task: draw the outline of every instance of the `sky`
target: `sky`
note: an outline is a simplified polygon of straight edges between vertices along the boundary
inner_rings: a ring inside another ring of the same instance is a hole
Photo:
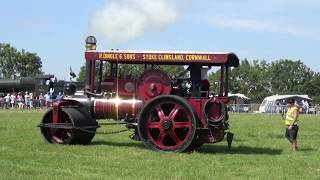
[[[77,74],[84,63],[85,39],[89,34],[97,37],[97,49],[102,50],[116,49],[127,50],[157,50],[180,51],[218,51],[235,52],[240,59],[272,61],[282,59],[300,60],[314,71],[320,72],[320,66],[318,54],[320,50],[320,0],[270,0],[266,1],[246,0],[117,0],[97,0],[93,1],[83,0],[57,0],[53,1],[31,0],[9,0],[0,2],[0,42],[10,44],[19,50],[24,49],[38,54],[42,60],[43,66],[42,70],[46,73],[54,74],[59,79],[69,79],[69,66]]]

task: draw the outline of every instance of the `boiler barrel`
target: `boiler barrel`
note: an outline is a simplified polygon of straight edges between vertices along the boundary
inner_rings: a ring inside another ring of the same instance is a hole
[[[120,120],[126,117],[127,116],[131,117],[135,117],[143,105],[143,101],[134,99],[120,100],[122,99],[113,98],[115,99],[95,99],[94,102],[94,110],[96,117],[96,119],[111,119]]]
[[[0,91],[4,92],[8,92],[17,91],[15,92],[22,91],[34,91],[35,89],[35,80],[30,78],[25,78],[17,80],[5,79],[0,79]]]

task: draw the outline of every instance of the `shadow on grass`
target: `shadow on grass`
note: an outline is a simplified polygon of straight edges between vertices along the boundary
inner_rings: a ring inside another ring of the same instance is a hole
[[[269,132],[268,137],[272,138],[283,139],[285,138],[285,136],[281,134],[270,134]]]
[[[89,144],[92,145],[104,145],[111,146],[124,147],[128,147],[143,148],[145,149],[145,147],[142,142],[117,142],[101,141],[93,141]]]
[[[233,141],[236,142],[242,142],[247,140],[244,139],[234,138]]]
[[[230,151],[227,147],[221,146],[204,146],[197,150],[197,152],[202,153],[215,154],[213,153],[230,154],[250,154],[273,155],[277,155],[281,154],[283,150],[281,149],[264,148],[256,147],[241,146],[237,147],[231,147]]]
[[[297,151],[308,152],[313,151],[317,151],[317,149],[311,148],[301,148]]]
[[[223,146],[202,146],[201,148],[196,151],[196,152],[206,154],[249,154],[274,155],[278,155],[282,153],[282,149],[261,148],[243,146],[235,147],[233,147],[229,150],[227,147]],[[146,149],[142,142],[119,142],[99,141],[94,141],[89,144],[94,146],[97,145],[102,145],[120,147],[130,147]],[[314,149],[301,149],[301,151],[314,151]]]

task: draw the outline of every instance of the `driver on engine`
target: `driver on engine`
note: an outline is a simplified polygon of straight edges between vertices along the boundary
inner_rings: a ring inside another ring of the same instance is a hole
[[[200,91],[209,91],[210,85],[208,79],[207,73],[210,68],[211,67],[202,67],[201,65],[195,64],[191,64],[185,71],[181,73],[178,77],[183,75],[188,71],[190,72],[191,88],[191,97],[196,97],[200,96]]]

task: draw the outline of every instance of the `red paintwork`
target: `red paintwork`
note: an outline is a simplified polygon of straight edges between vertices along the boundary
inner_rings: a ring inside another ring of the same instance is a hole
[[[197,115],[199,120],[200,120],[200,127],[206,127],[207,122],[206,121],[203,117],[203,111],[205,103],[209,100],[205,97],[200,98],[202,99],[196,98],[192,98],[188,99],[188,101],[190,104],[194,109]]]
[[[53,106],[52,104],[53,108],[53,121],[54,125],[56,123],[58,123],[59,119],[59,110],[60,108],[59,107],[61,102],[53,102]]]
[[[64,129],[61,128],[57,129],[51,129],[52,137],[52,141],[62,144],[65,140],[69,138],[72,130],[68,129]],[[56,123],[70,123],[68,115],[64,113],[60,113],[59,111],[59,122]]]
[[[210,118],[218,119],[221,115],[221,103],[225,103],[228,99],[228,97],[214,97],[210,99],[205,98],[207,97],[203,97],[201,98],[189,98],[188,101],[190,104],[194,109],[200,121],[200,127],[206,127],[207,123],[208,114],[209,114],[213,117]],[[209,105],[208,112],[205,112],[205,107]]]
[[[90,69],[91,68],[90,80],[91,78],[90,91],[93,92],[94,90],[94,79],[95,67],[95,63],[93,62],[92,61],[91,65]]]
[[[59,122],[60,117],[61,119],[60,114],[61,107],[66,106],[82,106],[80,102],[73,100],[60,100],[62,101],[57,101],[53,102],[52,107],[53,105],[53,123],[59,123]]]
[[[193,98],[187,99],[190,104],[194,109],[198,117],[198,128],[207,128],[207,121],[209,117],[213,120],[218,120],[214,122],[218,122],[221,121],[220,117],[223,111],[221,103],[227,102],[228,101],[228,97],[215,97],[208,99],[204,97],[200,98],[202,99]],[[199,141],[203,142],[204,143],[212,143],[221,141],[224,137],[224,129],[222,128],[209,128],[209,129],[201,131],[199,131]],[[223,117],[226,118],[228,117]]]
[[[205,114],[207,118],[209,118],[214,121],[218,121],[218,120],[220,117],[222,113],[221,114],[221,110],[222,106],[221,103],[214,102],[212,103],[213,102],[208,102]]]
[[[222,112],[223,104],[226,104],[229,100],[229,98],[227,97],[213,97],[206,102],[204,114],[205,115],[205,119],[210,119],[212,121],[217,122],[221,121],[220,116],[221,118]]]
[[[113,98],[111,99],[96,99],[94,102],[94,109],[95,115],[97,119],[114,119],[119,120],[123,119],[127,116],[131,118],[131,117],[135,117],[138,112],[143,105],[143,102],[139,100],[131,99],[124,100]]]
[[[138,93],[139,99],[144,100],[142,101],[147,101],[157,96],[162,95],[166,95],[170,94],[171,90],[171,86],[169,78],[166,74],[161,71],[157,70],[148,70],[142,74],[138,82]]]
[[[226,53],[218,53],[204,52],[206,53],[198,52],[193,53],[187,52],[166,52],[138,51],[105,51],[101,52],[93,51],[85,52],[85,59],[90,61],[101,60],[112,62],[124,63],[135,64],[172,64],[170,65],[178,64],[182,64],[187,65],[191,63],[200,63],[204,65],[208,65],[219,66],[223,64],[230,66],[237,67],[239,64],[239,59],[235,54],[230,52]]]

